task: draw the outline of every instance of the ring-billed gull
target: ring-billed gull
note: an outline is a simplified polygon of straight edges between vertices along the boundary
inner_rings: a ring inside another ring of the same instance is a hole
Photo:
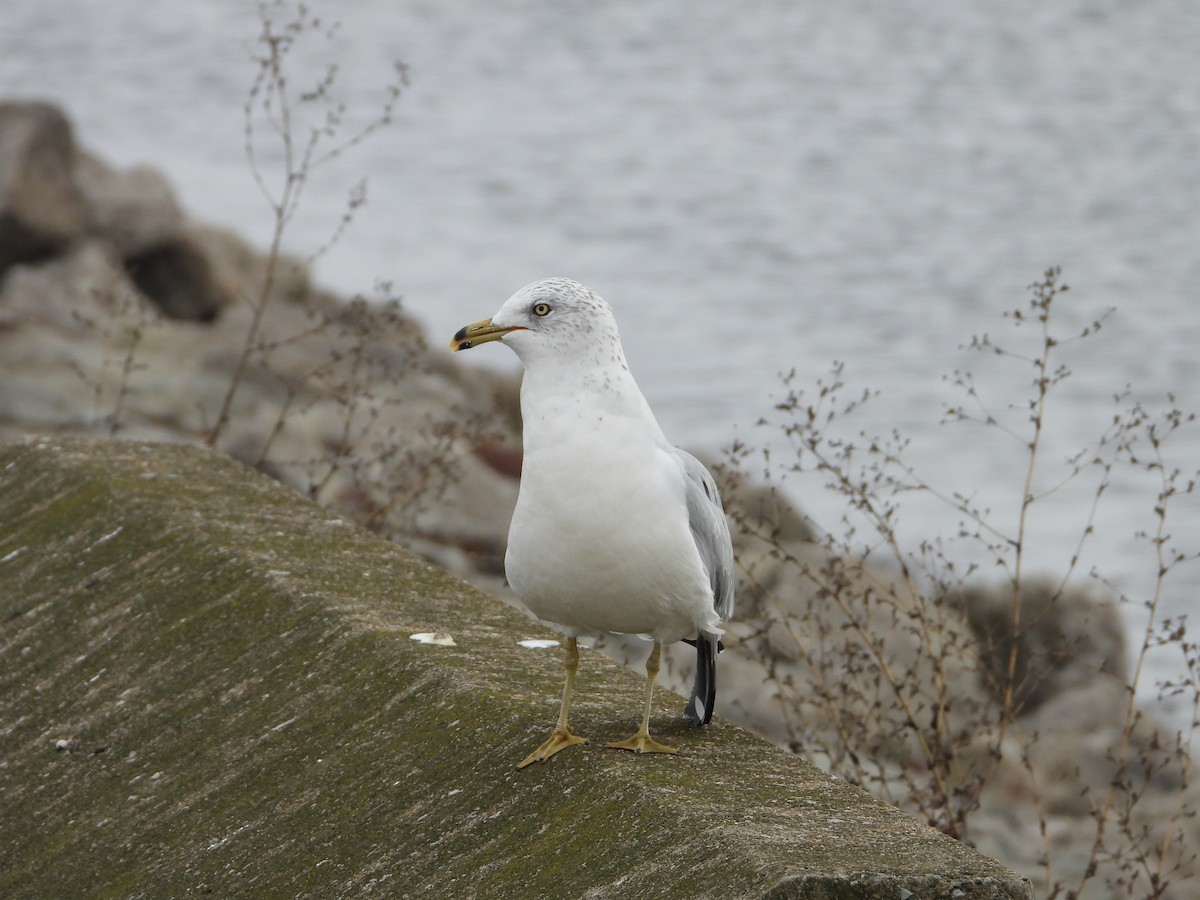
[[[524,455],[518,500],[510,527],[505,566],[509,582],[519,599],[540,619],[555,624],[566,633],[566,679],[558,723],[547,740],[518,765],[522,768],[583,740],[568,729],[568,715],[578,663],[577,636],[605,633],[639,634],[652,640],[641,725],[634,737],[607,745],[642,752],[677,752],[649,736],[649,717],[662,644],[686,639],[697,648],[697,673],[684,718],[698,726],[710,722],[715,698],[716,659],[721,625],[733,612],[733,555],[728,528],[715,482],[699,460],[668,443],[627,366],[611,307],[594,292],[568,279],[549,279],[526,286],[511,297],[492,318],[465,327],[455,335],[450,348],[457,351],[500,339],[517,353],[525,369],[521,392]]]

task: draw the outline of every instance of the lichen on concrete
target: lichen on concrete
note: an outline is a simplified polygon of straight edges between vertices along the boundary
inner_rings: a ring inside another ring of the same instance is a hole
[[[655,713],[656,733],[682,749],[678,757],[640,756],[603,749],[602,741],[626,735],[636,724],[641,678],[585,652],[572,725],[596,741],[521,772],[514,765],[544,737],[555,715],[562,668],[557,651],[519,647],[521,638],[548,636],[533,623],[435,568],[320,509],[237,463],[191,446],[43,439],[0,448],[0,896],[215,896],[892,897],[1028,897],[1028,883],[971,850],[726,722],[699,731],[683,724],[677,699],[665,698]],[[411,633],[448,631],[455,646],[417,643]]]

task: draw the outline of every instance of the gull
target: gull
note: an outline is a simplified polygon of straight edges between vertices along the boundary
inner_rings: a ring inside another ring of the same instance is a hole
[[[575,281],[557,278],[532,283],[513,294],[493,317],[459,329],[449,347],[456,351],[499,340],[515,351],[524,368],[520,399],[523,423],[523,462],[518,499],[510,526],[505,563],[507,579],[518,598],[537,618],[557,626],[566,636],[566,677],[558,721],[547,740],[519,764],[520,769],[585,740],[567,727],[579,658],[576,638],[610,633],[639,635],[654,642],[647,661],[643,716],[634,736],[607,746],[641,752],[676,753],[675,749],[649,736],[650,711],[662,644],[685,640],[697,649],[697,671],[684,719],[699,726],[711,721],[716,689],[716,662],[722,625],[733,613],[733,551],[721,501],[713,477],[697,459],[668,442],[628,368],[611,306],[596,294]]]

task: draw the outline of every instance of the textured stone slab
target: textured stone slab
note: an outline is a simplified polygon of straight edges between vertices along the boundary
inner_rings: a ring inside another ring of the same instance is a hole
[[[188,446],[40,439],[0,450],[0,896],[226,896],[1011,898],[1030,896],[1029,885],[1002,866],[726,722],[698,732],[681,721],[682,701],[664,692],[655,734],[682,748],[678,757],[637,756],[599,746],[634,730],[642,678],[585,651],[572,724],[596,742],[520,772],[514,765],[543,738],[556,713],[562,666],[557,650],[524,648],[519,640],[553,635],[439,570],[331,515],[235,462]],[[454,646],[411,640],[424,631],[448,633]]]

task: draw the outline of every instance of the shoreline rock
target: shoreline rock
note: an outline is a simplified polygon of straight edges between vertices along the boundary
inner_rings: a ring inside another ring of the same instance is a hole
[[[0,219],[0,273],[15,262],[39,259],[59,251],[79,235],[85,226],[86,210],[75,176],[78,155],[70,124],[61,111],[49,104],[0,102]]]

